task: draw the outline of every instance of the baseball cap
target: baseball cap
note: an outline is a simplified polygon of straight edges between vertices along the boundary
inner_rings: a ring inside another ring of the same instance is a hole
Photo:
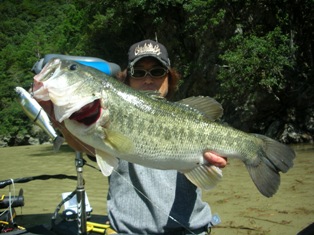
[[[151,40],[143,40],[143,41],[133,44],[130,48],[128,54],[128,66],[129,68],[133,67],[136,62],[145,57],[153,57],[159,60],[162,64],[168,68],[170,67],[170,59],[168,58],[168,54],[167,50],[164,45],[155,41]]]

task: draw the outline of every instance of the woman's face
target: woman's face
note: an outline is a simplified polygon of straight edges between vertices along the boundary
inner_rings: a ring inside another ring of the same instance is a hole
[[[160,62],[157,60],[151,57],[147,57],[138,61],[134,66],[134,76],[130,76],[130,87],[131,87],[137,90],[147,90],[158,91],[162,97],[166,96],[168,92],[168,74],[167,69],[163,66],[161,66]],[[145,75],[146,76],[141,76],[141,74]],[[148,73],[149,70],[151,74]]]

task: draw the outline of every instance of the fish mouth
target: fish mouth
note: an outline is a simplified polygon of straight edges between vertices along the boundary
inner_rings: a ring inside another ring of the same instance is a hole
[[[100,116],[101,112],[100,100],[98,99],[84,106],[79,110],[73,113],[69,118],[70,120],[74,120],[78,122],[88,126],[91,125],[97,121]]]
[[[34,92],[38,90],[43,87],[43,82],[48,80],[54,76],[56,71],[60,70],[61,64],[61,60],[55,58],[48,62],[40,72],[40,73],[34,76],[34,81],[32,89],[32,92]]]

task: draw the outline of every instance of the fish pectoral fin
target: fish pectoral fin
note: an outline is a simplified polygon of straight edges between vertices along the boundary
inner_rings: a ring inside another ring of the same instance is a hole
[[[103,175],[107,177],[108,176],[110,176],[112,172],[117,166],[119,162],[119,161],[117,158],[110,155],[103,151],[99,150],[95,150],[97,163]]]
[[[209,190],[215,187],[217,184],[222,178],[222,173],[221,169],[215,166],[211,165],[202,165],[200,166],[195,168],[188,172],[184,172],[185,176],[194,184],[198,187],[205,190]]]
[[[132,153],[133,151],[133,143],[130,139],[119,132],[106,129],[105,132],[106,139],[105,137],[104,141],[105,143],[110,146],[114,149],[121,153]]]
[[[220,103],[218,102],[214,99],[210,97],[206,96],[200,96],[196,97],[189,97],[181,100],[176,103],[181,103],[189,106],[199,111],[212,121],[214,121],[220,118],[223,114],[223,109]]]

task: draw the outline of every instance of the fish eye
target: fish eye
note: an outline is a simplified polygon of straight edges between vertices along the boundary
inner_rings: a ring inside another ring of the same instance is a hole
[[[72,70],[76,70],[77,68],[77,64],[73,64],[71,65],[70,65],[69,69]]]

